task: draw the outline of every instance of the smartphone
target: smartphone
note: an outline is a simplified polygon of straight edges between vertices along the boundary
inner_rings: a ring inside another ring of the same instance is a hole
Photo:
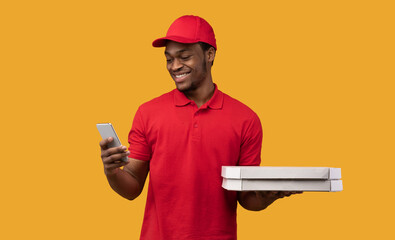
[[[110,143],[108,145],[109,148],[117,147],[121,146],[121,143],[111,123],[98,123],[100,124],[96,124],[98,130],[102,138],[105,139],[111,137],[113,138],[113,141]],[[126,156],[121,159],[122,161],[126,162],[128,161],[128,157]]]

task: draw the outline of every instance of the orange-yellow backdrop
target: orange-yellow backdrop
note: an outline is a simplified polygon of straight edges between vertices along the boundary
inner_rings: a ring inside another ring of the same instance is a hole
[[[1,214],[0,235],[2,239],[139,239],[147,189],[138,199],[132,202],[122,199],[110,189],[103,174],[98,145],[100,138],[95,126],[96,122],[112,122],[125,145],[135,110],[140,104],[174,88],[165,68],[164,50],[151,47],[152,39],[163,36],[173,19],[185,14],[195,14],[206,18],[215,29],[219,46],[212,74],[220,89],[250,106],[260,117],[264,126],[263,165],[276,166],[317,166],[342,167],[345,191],[337,193],[307,193],[280,200],[263,212],[251,212],[238,208],[238,239],[389,239],[394,236],[392,229],[393,204],[394,130],[394,5],[389,1],[205,1],[38,1],[4,1],[0,2],[1,152]]]

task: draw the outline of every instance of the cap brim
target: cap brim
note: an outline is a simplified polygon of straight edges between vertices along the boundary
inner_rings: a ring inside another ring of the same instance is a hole
[[[173,41],[181,43],[187,43],[185,44],[191,43],[195,43],[200,42],[194,39],[193,40],[177,36],[165,36],[167,37],[159,38],[153,41],[152,46],[155,47],[162,47],[166,46],[167,41]]]

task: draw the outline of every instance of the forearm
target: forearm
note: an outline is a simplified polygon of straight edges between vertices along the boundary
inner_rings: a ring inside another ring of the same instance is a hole
[[[108,181],[112,189],[116,192],[123,197],[127,199],[132,200],[139,196],[141,192],[142,188],[136,178],[132,176],[132,175],[121,169],[118,169],[115,173],[107,174],[106,175]]]
[[[249,191],[245,192],[239,192],[238,195],[238,200],[241,206],[246,209],[248,210],[255,211],[260,211],[266,208],[274,202],[277,198],[268,198],[270,197],[265,198],[259,195],[257,192],[253,191]]]

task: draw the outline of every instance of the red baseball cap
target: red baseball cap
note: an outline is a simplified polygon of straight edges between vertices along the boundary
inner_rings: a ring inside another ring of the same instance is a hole
[[[215,35],[213,29],[209,23],[201,17],[190,15],[186,15],[177,19],[173,22],[169,28],[165,37],[159,38],[152,42],[153,47],[163,47],[166,45],[166,41],[169,40],[181,43],[191,43],[204,42],[212,46],[217,50]]]

